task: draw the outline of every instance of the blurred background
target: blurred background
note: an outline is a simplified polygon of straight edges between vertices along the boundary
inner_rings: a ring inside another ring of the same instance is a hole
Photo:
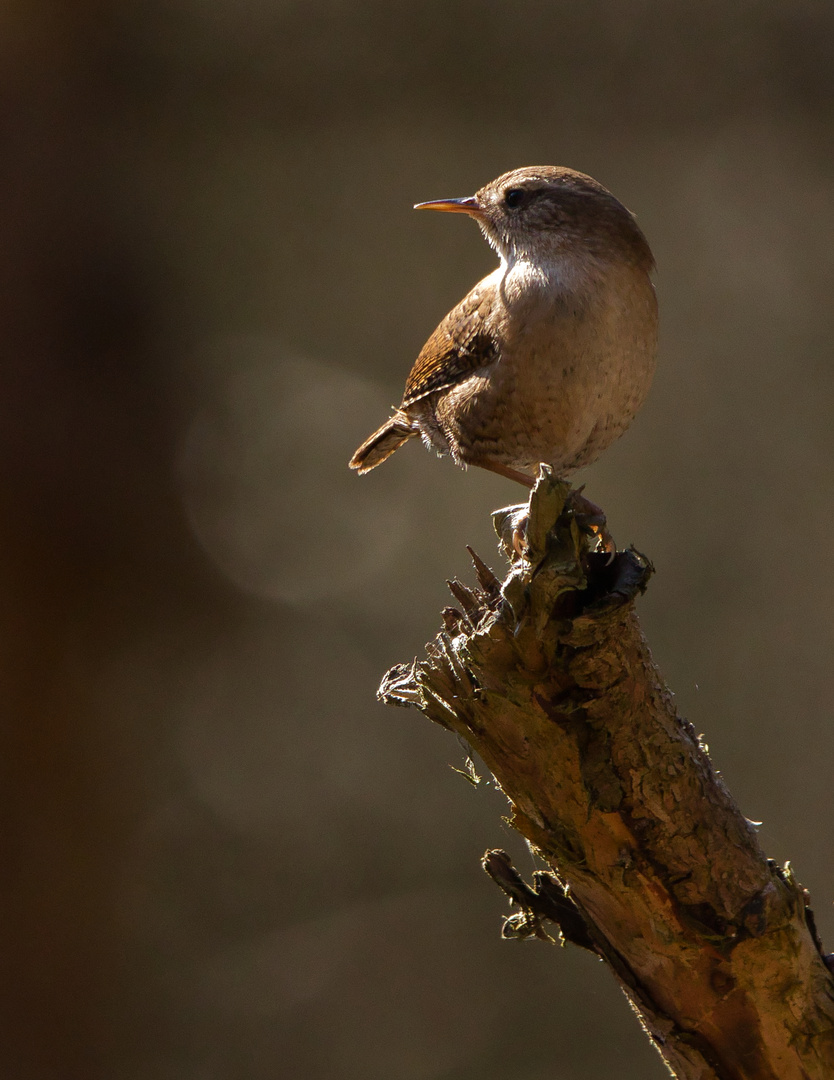
[[[533,861],[501,822],[507,803],[488,783],[476,790],[459,775],[464,749],[415,713],[385,709],[373,697],[384,670],[419,653],[438,628],[447,576],[470,578],[466,542],[500,570],[488,512],[524,496],[500,477],[459,471],[413,444],[364,479],[347,472],[348,456],[398,401],[408,367],[437,321],[494,263],[476,228],[464,219],[411,213],[414,201],[467,194],[512,166],[557,162],[594,174],[635,211],[657,254],[663,345],[654,391],[630,433],[583,476],[618,540],[648,553],[659,571],[639,609],[657,661],[772,858],[790,861],[811,894],[825,943],[834,949],[832,724],[834,392],[834,7],[809,0],[475,4],[474,0],[196,0],[56,4],[16,1],[0,12],[0,576],[3,778],[0,786],[2,1071],[16,1080],[390,1080],[660,1080],[666,1073],[606,970],[583,952],[499,941],[504,899],[478,868],[485,847],[508,846],[526,873]]]

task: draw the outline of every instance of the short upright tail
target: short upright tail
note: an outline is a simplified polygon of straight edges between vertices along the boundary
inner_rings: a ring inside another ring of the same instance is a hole
[[[379,465],[398,449],[403,443],[417,434],[407,417],[403,413],[397,412],[358,448],[349,462],[349,467],[363,474]]]

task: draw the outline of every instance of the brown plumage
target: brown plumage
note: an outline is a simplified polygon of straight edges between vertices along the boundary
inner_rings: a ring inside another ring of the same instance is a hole
[[[449,454],[460,466],[479,465],[530,486],[544,461],[563,476],[591,462],[626,429],[647,394],[655,367],[657,310],[650,274],[654,265],[649,247],[633,217],[609,191],[591,178],[568,169],[548,166],[519,169],[501,176],[470,198],[422,204],[417,208],[462,212],[474,217],[501,260],[500,267],[484,279],[445,317],[424,346],[408,377],[402,403],[391,418],[356,451],[349,465],[362,474],[377,466],[407,440],[418,435],[440,454]]]

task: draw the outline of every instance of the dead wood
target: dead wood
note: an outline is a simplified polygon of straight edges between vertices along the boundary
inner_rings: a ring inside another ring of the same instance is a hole
[[[503,584],[473,552],[478,587],[451,584],[458,607],[444,610],[444,629],[429,647],[427,659],[389,670],[379,690],[385,702],[418,707],[433,721],[463,736],[490,769],[511,803],[513,823],[551,868],[526,886],[503,852],[487,852],[483,864],[519,908],[505,925],[505,935],[548,937],[547,925],[560,927],[563,938],[599,954],[611,969],[674,1076],[685,1080],[829,1080],[834,1076],[834,982],[822,954],[805,893],[788,868],[780,868],[762,854],[753,826],[742,816],[690,724],[678,717],[641,632],[634,604],[653,570],[647,560],[632,550],[609,556],[593,551],[595,532],[580,515],[574,492],[543,469],[525,514],[500,511],[495,520],[513,562]]]

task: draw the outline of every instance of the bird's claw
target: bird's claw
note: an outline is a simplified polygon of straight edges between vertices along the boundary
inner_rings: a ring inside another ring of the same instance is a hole
[[[602,509],[584,496],[581,488],[570,493],[568,501],[568,507],[573,513],[578,526],[584,532],[596,540],[596,550],[608,555],[606,565],[610,565],[616,554],[616,544],[607,526],[607,519]]]

